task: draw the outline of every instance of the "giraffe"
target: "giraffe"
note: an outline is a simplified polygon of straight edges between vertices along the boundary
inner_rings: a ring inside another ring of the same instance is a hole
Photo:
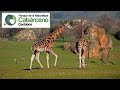
[[[81,20],[81,25],[82,29],[80,37],[76,44],[77,49],[79,58],[79,69],[81,69],[81,67],[85,67],[85,56],[87,48],[87,42],[84,36],[84,26],[85,22],[83,18]]]
[[[53,50],[52,47],[53,49],[53,42],[62,32],[65,28],[66,27],[70,29],[73,29],[68,22],[66,23],[59,28],[53,32],[45,36],[44,36],[42,40],[37,42],[38,43],[33,44],[31,48],[32,52],[31,60],[30,65],[30,71],[32,68],[32,63],[34,59],[35,58],[38,62],[41,68],[43,69],[43,65],[41,63],[39,59],[39,54],[44,51],[46,52],[47,66],[48,70],[50,68],[49,65],[49,56],[50,52],[54,57],[55,55],[55,57],[54,67],[56,67],[58,56]]]

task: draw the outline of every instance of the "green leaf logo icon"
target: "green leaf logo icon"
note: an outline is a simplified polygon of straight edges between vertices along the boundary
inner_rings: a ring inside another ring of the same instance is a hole
[[[7,15],[5,19],[6,24],[11,26],[15,24],[16,22],[16,17],[13,15]]]

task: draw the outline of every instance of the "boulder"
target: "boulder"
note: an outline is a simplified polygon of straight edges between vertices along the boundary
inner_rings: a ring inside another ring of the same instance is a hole
[[[88,46],[86,54],[87,57],[89,53],[89,57],[97,57],[101,58],[104,53],[104,57],[108,57],[109,53],[112,48],[112,41],[110,37],[111,36],[106,35],[105,33],[105,29],[104,28],[93,25],[89,27],[87,31],[90,33],[87,33],[91,36],[89,37],[91,38],[87,39]],[[73,42],[71,45],[70,43],[69,46],[71,48],[65,48],[70,50],[68,51],[72,51],[70,52],[77,54],[77,50],[76,45],[77,42]],[[67,47],[67,43],[65,43],[65,46]],[[88,36],[87,34],[86,36]]]
[[[20,32],[16,34],[15,38],[19,41],[32,41],[36,40],[36,36],[33,30],[21,30]]]
[[[65,42],[64,45],[64,50],[65,50],[69,51],[70,47],[70,43],[69,42]]]

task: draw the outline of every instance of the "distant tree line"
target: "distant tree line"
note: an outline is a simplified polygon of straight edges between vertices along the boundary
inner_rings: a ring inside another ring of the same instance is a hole
[[[95,25],[96,23],[96,25],[104,28],[106,33],[106,34],[110,34],[115,36],[115,38],[119,37],[120,33],[119,35],[120,31],[120,21],[116,20],[116,18],[111,16],[105,15],[101,15],[96,22],[95,20],[94,22]],[[58,39],[62,39],[63,41],[70,40],[77,40],[79,38],[81,31],[81,27],[80,22],[72,20],[71,20],[68,22],[72,25],[74,29],[72,30],[66,28],[63,32]],[[38,40],[48,34],[51,33],[57,29],[65,22],[67,21],[61,20],[60,19],[59,23],[54,23],[52,24],[50,29],[38,28],[38,29],[36,28],[32,29],[35,33],[35,34],[38,39]],[[14,36],[22,30],[25,30],[29,28],[24,29],[22,28],[17,29],[19,28],[11,28],[7,29],[1,28],[0,31],[0,38],[9,38],[7,39],[12,40]],[[89,24],[93,23],[92,21],[88,20],[88,23],[86,24],[84,28],[85,28],[86,31],[89,26]],[[53,17],[58,18],[62,18],[62,15],[60,14],[56,15]],[[116,15],[116,17],[120,18],[120,13],[119,11]]]

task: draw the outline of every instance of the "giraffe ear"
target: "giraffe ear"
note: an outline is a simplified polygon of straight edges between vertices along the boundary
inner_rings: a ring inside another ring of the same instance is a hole
[[[66,27],[70,29],[74,29],[73,28],[68,22],[65,24],[64,23],[65,27]]]
[[[65,26],[68,25],[70,24],[66,21],[64,21],[64,24]]]
[[[64,21],[64,25],[68,24],[68,22],[66,21]]]

